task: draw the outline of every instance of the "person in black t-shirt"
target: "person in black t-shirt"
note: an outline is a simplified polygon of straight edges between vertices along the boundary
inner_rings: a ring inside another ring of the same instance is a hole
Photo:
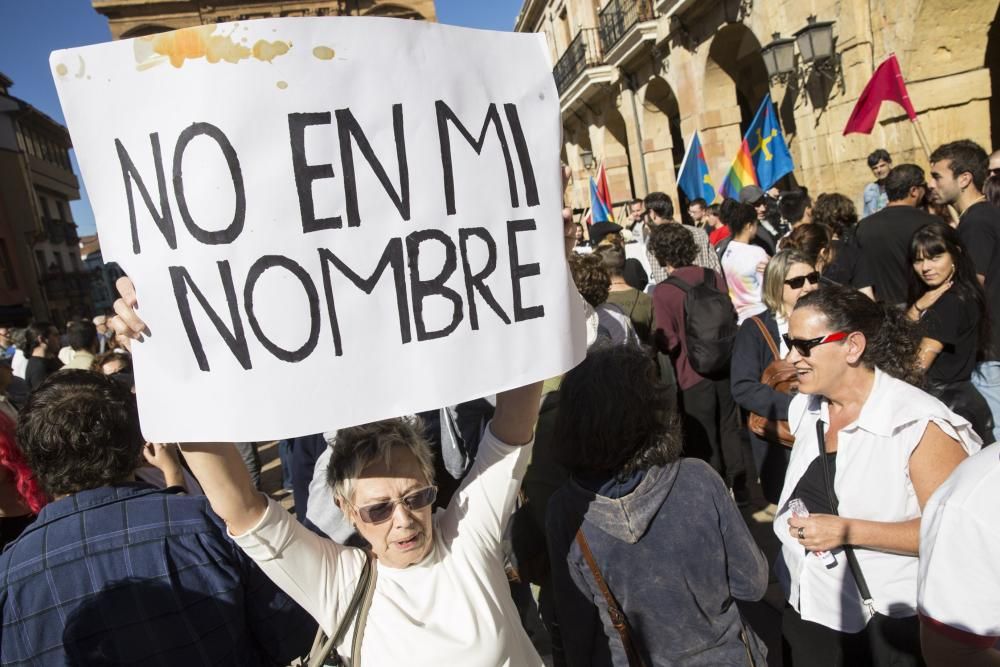
[[[931,178],[929,183],[933,202],[952,205],[959,213],[958,233],[973,263],[978,281],[984,288],[991,327],[991,335],[988,348],[984,349],[972,378],[973,383],[988,403],[994,420],[994,437],[1000,438],[1000,210],[987,201],[982,191],[988,173],[988,155],[982,147],[968,139],[939,146],[931,155]]]
[[[887,207],[863,219],[857,227],[855,242],[869,273],[876,300],[887,304],[904,305],[907,295],[907,281],[911,270],[908,259],[909,245],[915,230],[936,221],[935,217],[915,207],[923,200],[927,187],[926,179],[922,168],[912,164],[901,164],[891,170],[885,181],[885,188],[889,201]]]
[[[992,418],[988,403],[970,382],[978,354],[989,346],[990,326],[984,291],[977,281],[972,262],[956,231],[943,223],[935,223],[918,229],[910,245],[910,258],[913,269],[910,278],[907,317],[920,324],[921,334],[918,363],[925,370],[927,382],[925,389],[943,402],[954,412],[967,419],[986,444],[994,441]]]

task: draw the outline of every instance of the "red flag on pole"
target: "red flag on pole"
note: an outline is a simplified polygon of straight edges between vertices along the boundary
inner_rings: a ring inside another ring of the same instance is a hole
[[[909,97],[896,56],[893,54],[877,68],[869,82],[861,94],[842,134],[859,133],[870,134],[877,119],[882,102],[893,101],[903,107],[911,121],[917,121],[917,116]]]

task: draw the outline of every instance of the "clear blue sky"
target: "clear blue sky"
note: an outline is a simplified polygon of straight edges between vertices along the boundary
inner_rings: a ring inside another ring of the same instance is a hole
[[[28,102],[60,122],[64,121],[48,65],[49,53],[53,50],[97,43],[110,40],[110,35],[105,18],[93,10],[89,0],[0,0],[0,71],[15,81],[10,93]],[[523,0],[435,0],[439,22],[460,26],[511,31]],[[95,225],[86,193],[81,187],[81,200],[72,204],[73,215],[81,235],[94,233]],[[74,169],[79,173],[74,157]]]

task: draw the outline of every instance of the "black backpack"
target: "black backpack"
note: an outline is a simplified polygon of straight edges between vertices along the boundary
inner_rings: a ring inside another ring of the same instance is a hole
[[[714,271],[704,269],[703,282],[693,286],[672,275],[666,281],[685,292],[684,308],[685,316],[685,329],[688,359],[692,368],[702,376],[719,376],[728,369],[737,332],[737,315],[728,294],[716,288]]]

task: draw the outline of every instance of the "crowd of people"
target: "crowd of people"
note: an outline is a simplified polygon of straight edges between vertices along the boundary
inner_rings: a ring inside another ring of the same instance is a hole
[[[147,443],[140,434],[129,350],[147,334],[131,281],[122,278],[114,318],[0,329],[0,484],[1,664],[368,664],[543,665],[536,646],[547,636],[555,665],[777,665],[737,603],[761,600],[773,570],[786,600],[780,621],[783,665],[1000,665],[1000,533],[991,517],[1000,497],[1000,315],[1000,158],[965,140],[940,146],[930,157],[930,173],[876,150],[868,160],[875,179],[862,193],[863,215],[846,194],[745,187],[736,200],[690,202],[683,223],[665,192],[630,202],[627,224],[562,225],[567,259],[587,319],[587,358],[563,376],[441,409],[279,442],[284,487],[293,491],[295,514],[261,493],[258,443]],[[770,564],[751,534],[750,524],[770,524],[781,548]]]

